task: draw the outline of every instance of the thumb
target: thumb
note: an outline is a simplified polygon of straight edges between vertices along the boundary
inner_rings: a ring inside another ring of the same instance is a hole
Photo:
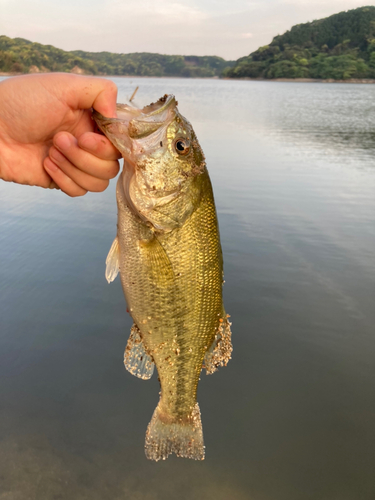
[[[116,111],[117,87],[113,81],[97,77],[89,77],[74,75],[68,75],[73,77],[70,81],[68,96],[68,104],[74,109],[86,109],[93,108],[105,117],[112,118],[117,116]]]

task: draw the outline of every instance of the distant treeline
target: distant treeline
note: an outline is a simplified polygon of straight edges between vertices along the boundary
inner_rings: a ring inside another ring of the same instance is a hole
[[[215,56],[173,56],[150,53],[141,53],[121,54],[106,52],[95,53],[82,51],[73,51],[67,52],[49,45],[44,45],[19,38],[12,39],[5,36],[0,36],[0,72],[21,73],[53,71],[71,72],[95,75],[164,76],[193,77],[211,77],[220,76],[224,69],[233,65],[235,61],[226,61],[222,58]]]
[[[270,44],[260,48],[246,57],[239,59],[233,67],[224,70],[224,76],[232,78],[308,78],[344,80],[354,78],[375,78],[375,7],[369,6],[343,12],[309,23],[297,25],[293,27],[283,35],[275,37]]]
[[[44,45],[19,38],[12,39],[5,36],[0,36],[0,72],[21,73],[44,71],[58,71],[100,75],[203,77],[252,78],[266,79],[285,78],[304,78],[345,80],[355,78],[363,79],[367,78],[375,79],[375,7],[370,6],[339,13],[313,22],[294,26],[284,34],[275,37],[269,45],[264,46],[247,56],[234,61],[227,61],[217,56],[173,56],[151,53],[141,53],[121,54],[106,52],[95,53],[82,51],[67,52],[49,45]]]

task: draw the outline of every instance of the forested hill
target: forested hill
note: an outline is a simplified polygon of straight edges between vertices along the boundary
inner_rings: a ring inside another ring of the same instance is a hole
[[[11,73],[21,73],[53,71],[72,72],[82,74],[105,75],[202,77],[223,76],[233,78],[307,78],[344,80],[353,78],[368,79],[375,79],[375,6],[368,6],[340,13],[309,23],[297,25],[282,35],[276,36],[269,45],[264,46],[247,56],[233,62],[214,56],[175,56],[150,53],[139,53],[123,54],[104,52],[96,53],[81,51],[67,52],[49,45],[44,45],[19,38],[12,39],[5,36],[0,36],[0,72]]]
[[[369,6],[335,14],[329,17],[293,27],[283,35],[275,37],[270,44],[262,47],[249,55],[238,60],[234,67],[225,70],[225,76],[235,78],[307,78],[343,80],[353,78],[375,78],[375,7]]]
[[[12,39],[5,36],[0,36],[0,72],[21,73],[53,71],[72,72],[81,74],[106,75],[153,76],[202,77],[212,77],[221,75],[224,69],[233,65],[234,61],[227,61],[217,56],[175,56],[150,53],[141,53],[121,54],[105,52],[95,53],[80,51],[67,52],[49,45],[44,45],[19,38]]]

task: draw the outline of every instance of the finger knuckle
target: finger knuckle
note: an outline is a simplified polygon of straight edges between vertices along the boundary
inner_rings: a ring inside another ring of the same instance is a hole
[[[73,198],[82,196],[86,194],[87,192],[87,190],[82,188],[83,189],[78,189],[73,191],[67,192],[66,193],[68,196]]]
[[[109,185],[109,181],[102,181],[96,185],[92,190],[94,192],[101,192],[105,191],[105,190],[108,186]]]
[[[117,86],[113,81],[109,80],[104,80],[105,89],[107,92],[116,93],[117,95],[118,88],[117,90]]]
[[[110,178],[112,178],[116,177],[118,173],[120,168],[119,163],[118,161],[115,161],[110,170]]]

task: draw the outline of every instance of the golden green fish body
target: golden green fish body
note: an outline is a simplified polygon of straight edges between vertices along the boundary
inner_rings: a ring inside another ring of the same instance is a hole
[[[166,96],[143,110],[135,110],[125,106],[119,108],[120,118],[116,120],[95,116],[97,123],[124,155],[124,168],[117,185],[118,219],[117,237],[108,257],[107,274],[114,276],[118,265],[129,312],[135,322],[125,354],[125,365],[130,372],[142,378],[149,378],[155,362],[161,386],[161,397],[146,434],[146,457],[156,460],[163,459],[173,452],[180,456],[197,459],[204,459],[203,437],[199,409],[196,399],[198,383],[203,364],[209,374],[219,366],[227,363],[231,355],[230,327],[222,302],[223,263],[216,212],[211,184],[200,145],[189,122],[179,114],[173,96]]]
[[[218,229],[212,190],[208,175],[206,171],[194,179],[202,194],[197,208],[181,227],[165,233],[158,233],[141,221],[127,208],[120,181],[118,188],[119,223],[118,227],[121,279],[130,313],[141,333],[146,350],[152,356],[157,368],[161,385],[161,408],[170,416],[183,418],[189,415],[196,403],[196,392],[204,356],[211,345],[223,314],[222,293],[222,260]]]

